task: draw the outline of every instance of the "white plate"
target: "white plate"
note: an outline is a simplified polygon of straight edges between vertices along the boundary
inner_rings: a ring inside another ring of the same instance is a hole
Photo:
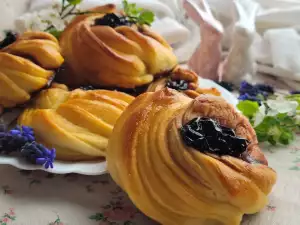
[[[10,165],[23,170],[44,170],[51,173],[58,174],[63,174],[74,173],[86,175],[101,175],[107,173],[106,166],[106,161],[86,162],[80,162],[74,163],[59,161],[55,161],[55,165],[54,169],[45,170],[39,166],[31,165],[20,159],[16,157],[10,156],[4,156],[0,155],[0,165]],[[231,93],[219,85],[214,82],[210,80],[204,79],[200,79],[200,88],[209,88],[214,87],[218,89],[221,93],[223,98],[230,103],[235,106],[238,102],[237,98]]]
[[[206,79],[200,78],[199,81],[199,86],[202,88],[210,88],[214,87],[218,89],[221,93],[222,97],[228,102],[236,107],[236,106],[238,103],[238,99],[230,92],[226,89],[214,82],[214,81]]]

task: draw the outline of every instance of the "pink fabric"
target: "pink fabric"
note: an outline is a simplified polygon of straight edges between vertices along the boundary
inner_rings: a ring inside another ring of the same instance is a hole
[[[194,53],[188,63],[189,67],[197,73],[201,77],[210,79],[214,80],[218,80],[218,71],[219,65],[221,61],[221,42],[223,35],[223,28],[221,24],[214,18],[205,0],[184,0],[184,7],[186,11],[188,16],[196,23],[200,26],[201,32],[201,42],[199,46]]]

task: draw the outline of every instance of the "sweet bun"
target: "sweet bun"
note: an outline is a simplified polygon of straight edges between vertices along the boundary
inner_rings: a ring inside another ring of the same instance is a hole
[[[43,32],[27,32],[22,35],[13,43],[0,50],[0,104],[4,107],[13,107],[26,102],[31,99],[31,94],[40,90],[49,84],[53,78],[54,74],[54,70],[58,69],[64,61],[60,52],[60,48],[57,39],[50,34]]]
[[[72,161],[92,160],[106,156],[106,148],[115,123],[123,111],[134,98],[124,93],[115,91],[99,90],[86,91],[78,89],[73,91],[66,90],[66,86],[54,85],[54,87],[41,92],[35,101],[33,107],[26,109],[17,122],[21,125],[29,126],[33,128],[38,141],[49,147],[56,149],[57,155],[57,159],[61,160]]]
[[[182,68],[183,67],[178,66],[168,74],[167,75],[157,79],[149,85],[147,91],[149,92],[153,92],[164,89],[166,87],[174,89],[183,93],[192,98],[196,98],[198,96],[202,94],[209,94],[217,96],[219,96],[222,94],[215,88],[200,88],[198,83],[202,81],[200,80],[199,82],[199,78],[197,74],[191,70]]]
[[[253,214],[262,209],[267,203],[267,197],[276,181],[276,173],[268,167],[266,158],[259,148],[254,130],[247,119],[221,98],[209,95],[201,95],[194,99],[188,97],[183,94],[171,89],[163,89],[156,92],[149,92],[139,96],[133,102],[125,111],[116,124],[110,140],[107,152],[108,170],[113,178],[127,193],[136,206],[146,214],[161,224],[168,225],[239,225],[244,214]],[[218,147],[211,147],[228,139],[236,142],[227,142]],[[213,137],[218,137],[213,143],[208,142]],[[202,125],[195,126],[197,121],[203,121]],[[197,148],[193,145],[197,144]]]
[[[168,43],[162,37],[155,33],[146,25],[140,26],[133,24],[120,25],[116,24],[109,26],[105,24],[104,20],[110,20],[110,17],[119,17],[123,15],[122,12],[117,11],[115,5],[109,4],[90,10],[91,14],[78,16],[69,25],[63,33],[60,39],[63,55],[66,59],[65,72],[60,75],[60,81],[72,86],[86,85],[90,84],[95,86],[108,87],[133,88],[151,83],[155,77],[162,73],[172,70],[177,65],[177,59]]]

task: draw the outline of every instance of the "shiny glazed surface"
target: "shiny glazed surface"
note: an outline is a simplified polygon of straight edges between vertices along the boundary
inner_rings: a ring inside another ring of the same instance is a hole
[[[194,100],[170,89],[164,89],[154,93],[146,93],[138,97],[124,112],[115,126],[107,151],[108,169],[114,180],[126,191],[133,202],[147,215],[164,225],[236,225],[240,224],[243,214],[250,214],[258,212],[267,204],[267,197],[276,181],[276,173],[267,166],[267,161],[257,145],[257,140],[253,129],[246,118],[240,114],[229,104],[225,102],[222,98],[205,95],[201,95]],[[241,159],[229,156],[219,157],[215,155],[205,154],[188,147],[183,143],[178,130],[184,124],[199,116],[215,119],[223,126],[233,128],[236,134],[249,140],[252,144],[248,147],[247,152],[251,157],[262,163],[260,164],[251,164]]]

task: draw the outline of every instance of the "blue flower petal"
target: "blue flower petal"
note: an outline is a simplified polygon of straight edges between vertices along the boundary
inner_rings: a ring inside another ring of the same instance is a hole
[[[248,100],[249,96],[248,94],[242,94],[244,95],[241,95],[237,98],[240,100],[245,101],[243,100]]]
[[[11,130],[10,133],[12,135],[19,135],[17,136],[21,135],[21,131],[17,130]]]
[[[35,139],[33,135],[29,134],[28,136],[27,134],[28,141],[32,142],[36,140]]]
[[[52,159],[55,159],[56,157],[56,151],[53,147],[53,149],[51,149],[51,154],[50,154]]]
[[[47,159],[45,158],[37,158],[36,160],[36,164],[39,165],[44,165],[47,161]]]
[[[291,91],[290,94],[294,95],[299,94],[300,94],[300,91]]]
[[[34,152],[39,152],[40,153],[41,152],[43,156],[43,152],[35,145],[32,145],[31,148]]]
[[[38,150],[35,151],[35,152],[38,158],[39,157],[43,157],[44,155],[42,151]]]
[[[45,165],[45,168],[48,169],[49,169],[50,165],[51,162],[47,161]]]
[[[21,131],[21,127],[18,125],[13,129]]]
[[[243,89],[252,89],[253,87],[251,84],[245,81],[242,81],[240,85],[240,88]]]
[[[272,86],[265,84],[256,84],[255,87],[258,91],[263,92],[265,92],[269,94],[273,94],[274,92],[274,88]]]
[[[26,126],[22,126],[22,131],[28,133],[32,132],[34,130],[30,127]]]
[[[49,157],[50,155],[51,157],[51,151],[49,149],[45,149],[44,154]]]
[[[51,149],[51,150],[48,149],[44,146],[35,142],[27,142],[21,149],[21,155],[27,159],[27,161],[37,165],[42,165],[47,169],[51,167],[52,168],[54,167],[53,163],[55,159],[56,153],[55,149]]]

